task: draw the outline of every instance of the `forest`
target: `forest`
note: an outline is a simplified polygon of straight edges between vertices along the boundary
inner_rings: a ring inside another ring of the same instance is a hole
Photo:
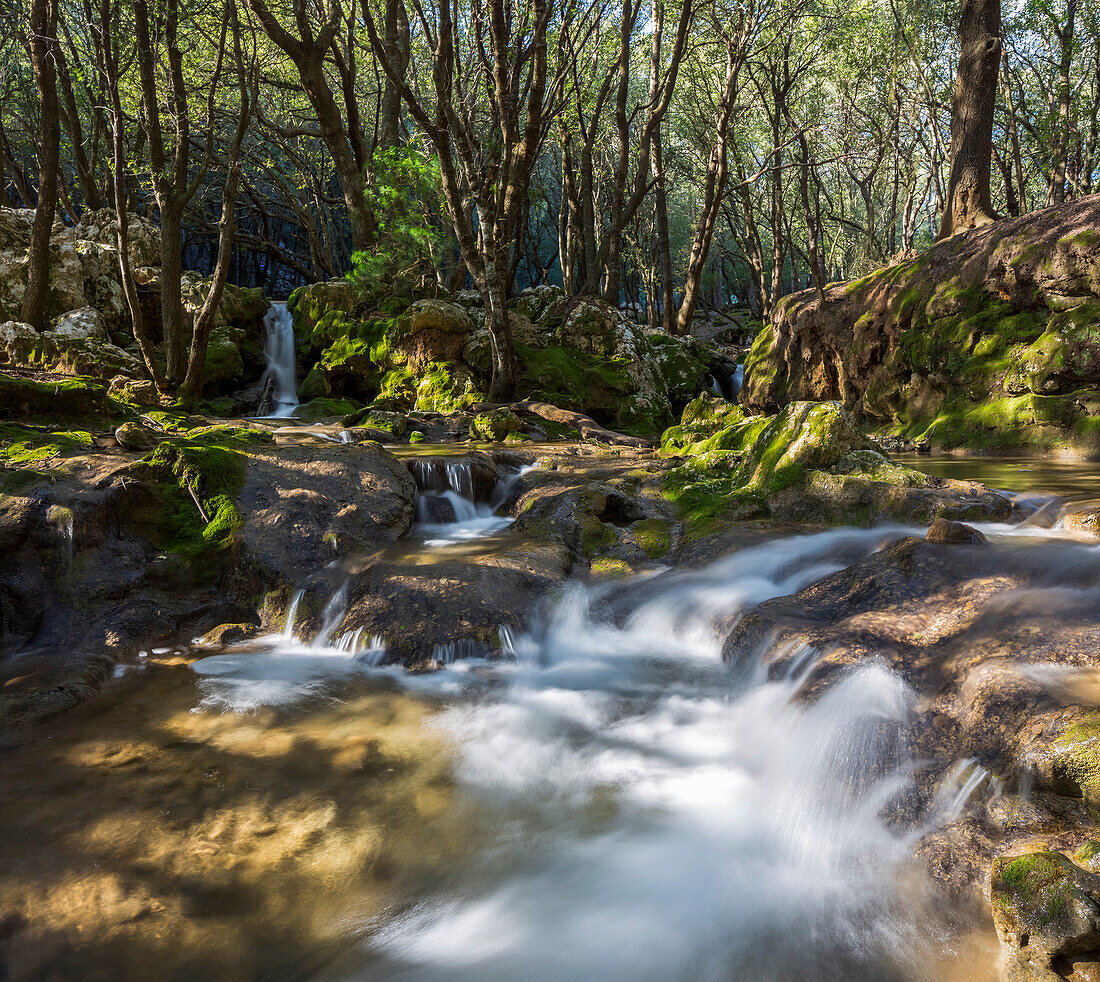
[[[164,271],[194,268],[277,297],[304,283],[349,275],[371,288],[393,280],[458,289],[468,285],[501,296],[547,282],[635,310],[650,326],[685,335],[694,316],[736,307],[766,319],[781,297],[806,287],[856,278],[934,241],[948,195],[952,109],[959,49],[959,4],[894,0],[656,0],[460,3],[159,0],[138,2],[5,0],[0,115],[0,182],[12,207],[37,207],[73,225],[85,211],[109,207],[154,217],[161,228]],[[1100,152],[1100,34],[1093,0],[1006,0],[998,63],[984,84],[995,101],[990,202],[996,214],[1013,216],[1092,193]],[[169,346],[167,376],[178,385],[187,372],[184,351]],[[164,316],[178,321],[168,286]]]
[[[1100,970],[1100,0],[0,0],[0,982],[258,982],[1089,982]]]

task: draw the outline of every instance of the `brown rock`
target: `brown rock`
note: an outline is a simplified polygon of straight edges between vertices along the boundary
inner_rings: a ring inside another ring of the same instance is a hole
[[[138,452],[149,450],[156,445],[158,441],[156,435],[150,430],[139,423],[127,422],[119,426],[115,432],[115,438],[120,447],[126,450]]]
[[[985,536],[979,531],[963,523],[951,521],[943,518],[937,518],[931,525],[926,535],[926,541],[940,543],[981,543],[986,541]]]

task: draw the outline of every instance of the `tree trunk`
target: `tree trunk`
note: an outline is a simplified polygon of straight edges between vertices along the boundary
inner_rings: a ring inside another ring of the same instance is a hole
[[[181,244],[182,240],[182,215],[166,201],[160,208],[161,226],[160,230],[161,248],[160,304],[161,308],[163,340],[166,362],[166,377],[171,388],[181,384],[185,376],[187,367],[182,305],[182,292],[181,288],[182,268]]]
[[[960,56],[954,94],[951,130],[951,162],[945,206],[937,239],[944,239],[960,231],[977,227],[994,221],[990,192],[990,178],[994,113],[1002,44],[1000,0],[963,0],[959,32]]]
[[[410,29],[408,15],[402,0],[386,0],[384,28],[387,47],[393,54],[395,63],[402,75],[407,71],[411,49]],[[400,113],[402,102],[400,93],[396,84],[386,76],[379,112],[379,146],[384,149],[396,148],[400,143]]]
[[[41,112],[40,176],[37,205],[30,244],[28,281],[23,300],[21,314],[23,320],[39,331],[44,329],[50,277],[49,260],[50,241],[57,203],[59,169],[60,131],[55,62],[52,52],[56,45],[57,6],[54,0],[33,0],[29,21],[31,58]]]

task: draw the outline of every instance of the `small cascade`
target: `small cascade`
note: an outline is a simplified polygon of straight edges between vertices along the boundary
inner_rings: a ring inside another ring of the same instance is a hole
[[[343,618],[347,608],[349,581],[345,581],[342,585],[332,596],[327,603],[322,613],[322,628],[310,646],[315,649],[323,649],[328,647],[333,635]]]
[[[730,374],[721,376],[711,374],[710,379],[710,388],[713,393],[732,402],[737,402],[742,385],[744,372],[743,365],[738,364],[734,372]]]
[[[432,661],[438,668],[450,665],[458,660],[462,660],[486,657],[489,653],[486,645],[478,641],[467,639],[459,639],[435,646],[433,650]]]
[[[286,302],[273,302],[263,321],[265,331],[264,350],[267,366],[261,381],[265,395],[264,404],[269,410],[268,416],[278,418],[292,416],[298,405],[296,377],[295,341],[293,329],[293,321]]]
[[[304,589],[300,589],[295,592],[288,610],[286,622],[282,634],[283,641],[291,641],[294,637],[294,629],[298,608],[304,594]]]
[[[995,778],[991,772],[977,762],[975,758],[969,757],[958,761],[945,777],[936,795],[932,810],[933,817],[937,824],[947,824],[960,816],[974,795],[986,789],[994,795],[1001,791],[1003,782]]]
[[[492,534],[511,524],[511,517],[498,515],[497,511],[506,500],[516,480],[535,465],[523,467],[497,466],[497,479],[487,500],[478,500],[473,465],[467,458],[412,459],[408,464],[417,486],[416,501],[417,523],[433,536],[425,541],[429,547]]]

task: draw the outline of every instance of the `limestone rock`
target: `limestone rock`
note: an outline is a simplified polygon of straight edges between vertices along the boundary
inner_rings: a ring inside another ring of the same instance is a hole
[[[938,518],[931,524],[925,538],[930,542],[945,543],[981,543],[987,541],[982,533],[968,525],[943,518]]]
[[[121,424],[115,431],[115,439],[119,446],[126,450],[139,452],[148,450],[155,446],[158,441],[156,436],[152,431],[140,424],[132,421]]]
[[[140,379],[136,380],[126,376],[116,376],[110,380],[109,395],[114,398],[140,406],[153,407],[160,405],[160,395],[154,383],[147,379]]]
[[[107,330],[103,324],[99,311],[95,307],[87,306],[79,309],[70,311],[54,319],[51,331],[58,339],[82,339],[91,338],[104,341],[108,340]]]

